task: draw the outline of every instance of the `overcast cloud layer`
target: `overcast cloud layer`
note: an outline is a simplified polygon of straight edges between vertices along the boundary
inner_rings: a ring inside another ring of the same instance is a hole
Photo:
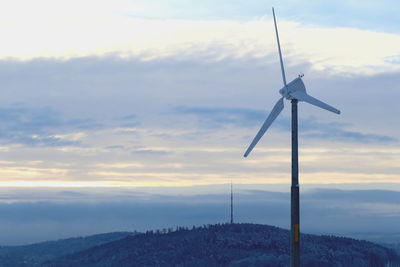
[[[0,65],[3,88],[0,113],[1,121],[0,148],[2,181],[2,186],[64,186],[166,185],[217,184],[232,179],[237,183],[283,183],[287,181],[290,165],[290,109],[286,109],[248,159],[243,159],[242,154],[279,96],[276,89],[280,87],[279,66],[267,59],[232,59],[220,61],[204,62],[199,58],[180,60],[175,58],[147,61],[114,57],[88,57],[63,61],[40,59],[25,62],[3,61]],[[306,72],[305,82],[312,94],[341,109],[343,114],[338,116],[305,104],[300,103],[300,147],[302,183],[333,183],[398,182],[399,126],[395,122],[399,114],[395,102],[399,93],[398,87],[399,79],[397,74],[354,75],[350,76],[331,75],[310,69],[311,63],[290,66],[288,73]],[[350,158],[353,164],[346,164]]]
[[[185,195],[148,193],[141,191],[129,189],[105,190],[62,190],[58,189],[49,191],[39,190],[41,194],[34,190],[24,190],[8,191],[3,189],[0,210],[3,215],[0,220],[1,245],[27,244],[33,242],[115,231],[144,231],[152,229],[174,228],[178,226],[188,226],[221,223],[226,223],[230,217],[229,210],[229,192]],[[395,242],[399,236],[398,222],[400,218],[399,199],[399,192],[384,190],[353,190],[316,189],[302,192],[302,207],[301,211],[302,231],[306,233],[333,234],[368,239],[378,242]],[[235,190],[234,201],[234,220],[238,223],[258,223],[274,225],[289,229],[289,193],[258,190]],[[230,188],[226,184],[225,191]],[[216,190],[212,186],[210,191]]]

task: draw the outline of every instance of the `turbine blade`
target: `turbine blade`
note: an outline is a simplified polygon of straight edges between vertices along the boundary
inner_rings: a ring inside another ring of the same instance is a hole
[[[304,91],[296,91],[291,93],[290,92],[290,96],[294,97],[294,98],[308,103],[314,105],[332,112],[338,114],[340,114],[340,110],[337,109],[315,98],[309,95]]]
[[[273,122],[281,112],[283,110],[284,106],[283,97],[278,100],[278,101],[267,118],[259,131],[246,151],[243,157],[247,157],[252,150]]]
[[[282,54],[281,49],[279,37],[277,25],[276,20],[274,9],[273,7],[272,9],[273,14],[275,29],[277,42],[279,54],[280,59],[280,63],[282,75],[282,76],[283,81],[285,88],[287,84],[286,81],[285,72],[284,67]]]

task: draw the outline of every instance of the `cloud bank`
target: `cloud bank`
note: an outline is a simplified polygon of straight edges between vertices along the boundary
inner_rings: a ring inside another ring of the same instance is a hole
[[[41,1],[30,4],[24,2],[27,12],[21,10],[18,1],[2,11],[2,41],[0,45],[0,59],[29,60],[43,58],[65,60],[82,57],[116,55],[125,58],[139,58],[143,61],[170,58],[177,60],[193,59],[207,61],[219,61],[229,58],[265,58],[272,55],[275,62],[276,47],[271,16],[236,20],[228,17],[216,19],[159,18],[145,18],[136,13],[142,13],[148,10],[148,4],[120,1],[111,5],[104,2],[88,1],[84,4],[74,1],[55,4],[50,1]],[[283,49],[288,65],[309,62],[313,69],[326,71],[331,73],[354,74],[370,74],[399,71],[399,65],[395,59],[400,55],[400,36],[395,33],[379,32],[351,27],[321,26],[299,22],[298,17],[291,16],[291,20],[283,19],[279,21]],[[159,3],[151,6],[157,11],[157,6],[162,10],[164,5]]]
[[[58,201],[41,200],[31,192],[31,203],[14,197],[9,192],[8,199],[14,202],[0,203],[0,210],[3,215],[0,221],[2,241],[1,245],[22,244],[44,240],[122,230],[132,231],[136,230],[141,231],[180,226],[188,226],[227,222],[229,218],[229,194],[203,194],[195,195],[155,194],[126,189],[114,190],[112,198],[103,198],[107,191],[101,192],[94,190],[58,190],[51,192],[59,197]],[[373,241],[391,241],[388,234],[398,233],[397,221],[400,215],[398,206],[399,192],[382,190],[353,190],[313,189],[315,190],[302,192],[302,231],[308,233],[333,234],[371,239],[379,237]],[[234,218],[235,222],[245,222],[269,224],[289,228],[289,193],[258,190],[241,190],[235,192]],[[380,227],[376,228],[377,223]]]
[[[279,69],[274,63],[266,64],[257,59],[231,59],[218,62],[155,60],[144,62],[138,59],[105,58],[89,57],[62,61],[44,59],[29,61],[1,61],[0,68],[4,87],[0,113],[3,122],[0,128],[2,186],[103,186],[193,185],[223,183],[229,178],[238,183],[281,183],[287,180],[290,156],[289,107],[284,111],[249,159],[243,160],[242,154],[262,123],[278,97],[277,88],[280,88]],[[304,80],[311,94],[339,107],[344,112],[340,117],[300,102],[301,168],[304,183],[338,182],[393,182],[398,180],[398,125],[393,124],[397,113],[395,102],[399,80],[396,74],[360,75],[351,77],[335,76],[325,77],[325,72],[314,72]],[[288,67],[288,73],[304,70],[310,71],[310,64]],[[354,164],[348,165],[344,158],[350,159]]]

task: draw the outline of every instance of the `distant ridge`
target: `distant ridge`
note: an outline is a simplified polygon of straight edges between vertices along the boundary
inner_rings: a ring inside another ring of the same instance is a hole
[[[87,249],[94,246],[124,238],[128,236],[136,234],[131,232],[115,232],[111,233],[98,234],[82,237],[78,237],[42,242],[34,244],[18,246],[6,246],[0,247],[0,267],[25,267],[40,266],[45,261],[51,260],[58,257],[80,251]]]
[[[289,231],[274,226],[251,224],[220,224],[189,229],[181,227],[175,231],[155,232],[151,231],[104,244],[50,261],[46,262],[42,266],[129,266],[219,266],[288,266],[289,260]],[[341,237],[302,234],[301,248],[302,266],[312,267],[317,266],[336,266],[369,267],[399,266],[399,256],[392,250],[370,242]]]

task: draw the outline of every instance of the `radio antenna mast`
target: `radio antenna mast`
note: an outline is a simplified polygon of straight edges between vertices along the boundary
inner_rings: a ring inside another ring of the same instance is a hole
[[[230,205],[231,203],[230,208],[230,223],[233,224],[233,189],[232,180],[231,183],[231,201]]]

